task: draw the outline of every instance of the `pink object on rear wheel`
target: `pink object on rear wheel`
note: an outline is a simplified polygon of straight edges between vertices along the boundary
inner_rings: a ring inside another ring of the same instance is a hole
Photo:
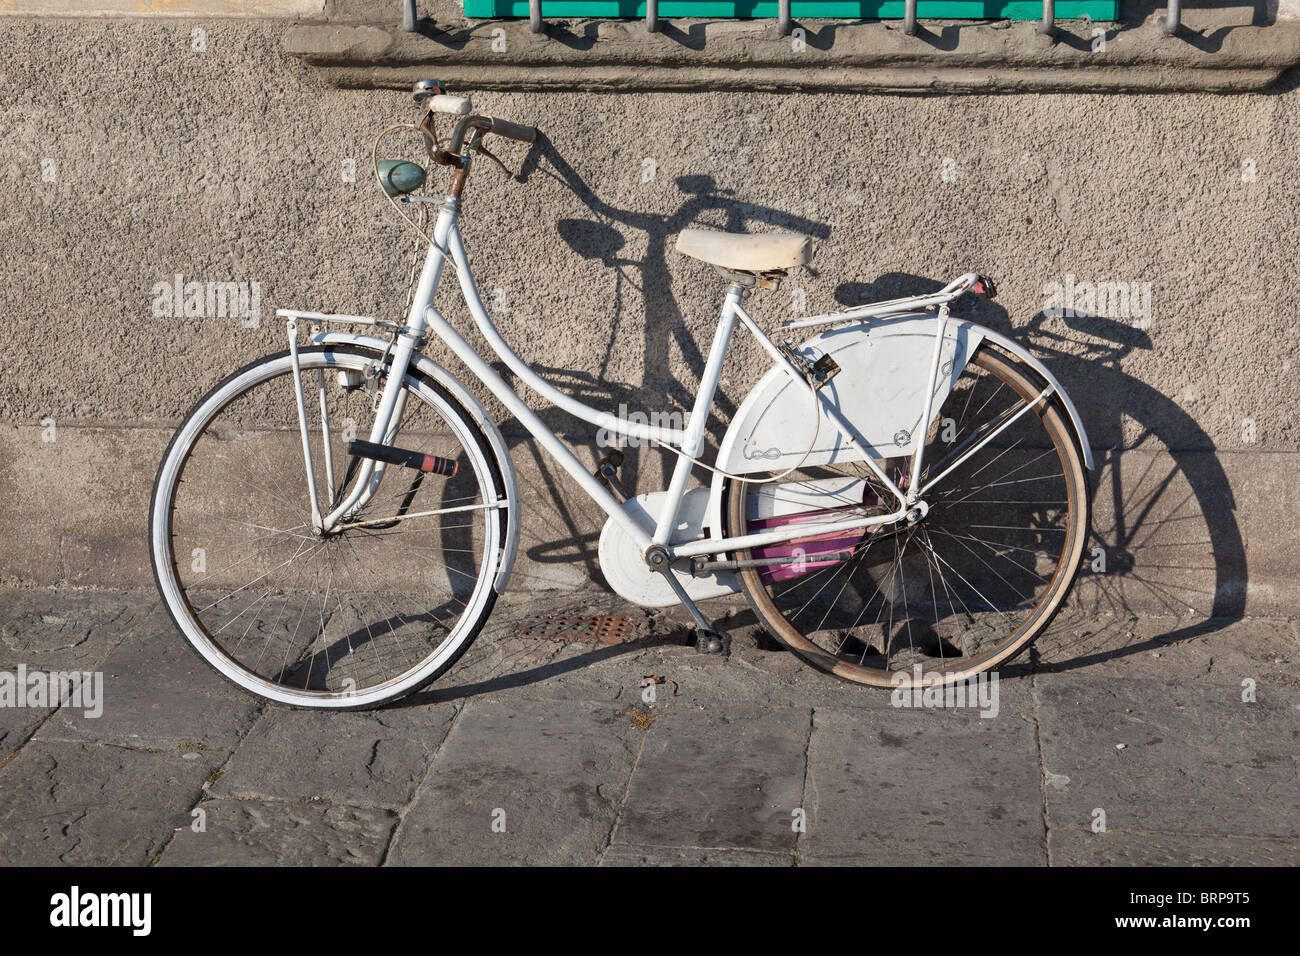
[[[797,577],[842,562],[844,553],[850,551],[873,529],[869,527],[794,539],[774,545],[752,549],[753,558],[790,558],[790,563],[775,564],[759,570],[760,579],[765,585]],[[859,506],[852,505],[833,509],[820,509],[750,521],[748,531],[755,533],[792,524],[816,522],[839,513],[856,510]]]

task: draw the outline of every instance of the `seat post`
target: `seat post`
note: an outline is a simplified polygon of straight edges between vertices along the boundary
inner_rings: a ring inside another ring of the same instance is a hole
[[[739,289],[742,297],[746,296],[757,288],[761,288],[774,291],[779,288],[782,279],[787,278],[787,271],[783,269],[775,269],[759,273],[748,271],[727,269],[720,266],[715,266],[715,271],[729,283],[729,289]]]
[[[734,290],[742,298],[755,288],[757,284],[757,276],[750,272],[732,270],[719,266],[714,266],[715,271],[728,282],[728,295]]]

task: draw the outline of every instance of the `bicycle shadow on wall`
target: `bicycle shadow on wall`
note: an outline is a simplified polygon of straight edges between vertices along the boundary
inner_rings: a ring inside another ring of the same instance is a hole
[[[1247,565],[1231,487],[1208,434],[1177,402],[1121,368],[1127,355],[1153,348],[1149,334],[1129,321],[1097,315],[1040,311],[1025,325],[1016,325],[1003,307],[987,299],[963,300],[957,314],[1025,343],[1059,379],[1078,407],[1094,451],[1095,466],[1090,476],[1093,516],[1083,564],[1066,609],[1035,642],[1035,653],[1050,669],[1065,670],[1131,655],[1209,633],[1244,615]],[[843,283],[834,294],[842,305],[935,291],[943,284],[927,278],[893,272],[870,283]]]
[[[671,180],[684,198],[671,214],[618,207],[602,199],[541,133],[518,175],[523,182],[533,175],[551,176],[575,195],[591,213],[591,218],[568,218],[557,222],[557,233],[571,251],[614,272],[613,319],[596,374],[536,365],[537,372],[574,397],[604,410],[625,406],[629,412],[684,414],[692,405],[706,359],[673,295],[667,250],[676,235],[711,213],[709,227],[745,232],[758,223],[823,239],[830,235],[830,226],[772,207],[738,201],[730,190],[720,188],[711,175],[682,175]],[[603,585],[596,554],[603,513],[595,514],[584,494],[573,495],[566,476],[515,427],[508,439],[514,449],[526,452],[529,469],[536,467],[538,483],[520,475],[524,495],[541,509],[522,529],[521,553],[537,567],[582,564],[589,579]],[[622,332],[627,299],[638,293],[643,304],[642,381],[639,385],[610,382],[606,377]],[[632,444],[622,447],[624,490],[632,495],[637,475],[659,471],[659,489],[666,486],[676,459],[669,453]],[[550,429],[590,447],[595,437],[595,427],[555,408],[538,412]],[[522,569],[523,586],[560,587],[581,586],[583,581],[567,578],[558,566],[555,575]],[[736,405],[719,389],[714,410],[723,417],[710,419],[708,436],[716,446]],[[645,254],[637,259],[620,255],[629,231],[643,233]],[[688,374],[678,379],[671,371],[675,359],[685,364]]]

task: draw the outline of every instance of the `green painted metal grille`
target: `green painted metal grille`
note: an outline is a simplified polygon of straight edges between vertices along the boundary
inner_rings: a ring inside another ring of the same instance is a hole
[[[1027,0],[918,0],[918,19],[990,19],[1039,20],[1043,14],[1042,2]],[[660,0],[658,11],[660,19],[745,19],[778,17],[777,0],[761,2],[730,2],[726,0]],[[792,0],[792,16],[796,19],[903,19],[904,0]],[[548,18],[645,18],[644,0],[542,0],[542,16]],[[1059,21],[1087,17],[1096,21],[1114,21],[1118,15],[1118,0],[1058,0],[1054,14]],[[528,0],[464,0],[465,15],[470,18],[528,18]]]

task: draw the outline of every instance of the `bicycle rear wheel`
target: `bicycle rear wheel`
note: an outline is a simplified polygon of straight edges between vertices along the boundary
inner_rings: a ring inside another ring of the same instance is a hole
[[[849,680],[881,687],[959,681],[1008,661],[1045,628],[1066,598],[1080,564],[1089,522],[1089,495],[1082,457],[1058,400],[1045,399],[1007,425],[1044,387],[1027,365],[985,344],[976,353],[937,414],[928,434],[921,485],[941,474],[982,438],[1004,429],[923,495],[930,510],[919,522],[880,525],[835,542],[794,542],[783,551],[737,551],[738,559],[799,554],[798,562],[742,569],[741,584],[762,626],[805,661]],[[805,468],[774,485],[729,482],[726,510],[729,533],[739,535],[771,528],[773,510],[799,513],[808,508],[806,492],[835,487],[834,509],[843,515],[847,503],[867,514],[891,512],[897,504],[863,462]],[[908,487],[910,459],[877,461],[899,488]]]
[[[178,429],[159,467],[151,508],[151,553],[158,588],[178,628],[205,661],[248,692],[275,702],[308,708],[365,709],[405,696],[433,680],[453,664],[476,637],[496,600],[493,584],[508,521],[501,473],[480,427],[451,394],[432,380],[413,372],[406,375],[397,445],[456,462],[451,478],[389,465],[373,500],[344,520],[355,526],[323,537],[313,534],[291,358],[287,352],[260,360],[231,375],[202,399]],[[374,354],[345,346],[303,349],[299,357],[316,483],[323,513],[344,500],[360,460],[346,455],[348,440],[369,437],[375,402],[361,383]]]

